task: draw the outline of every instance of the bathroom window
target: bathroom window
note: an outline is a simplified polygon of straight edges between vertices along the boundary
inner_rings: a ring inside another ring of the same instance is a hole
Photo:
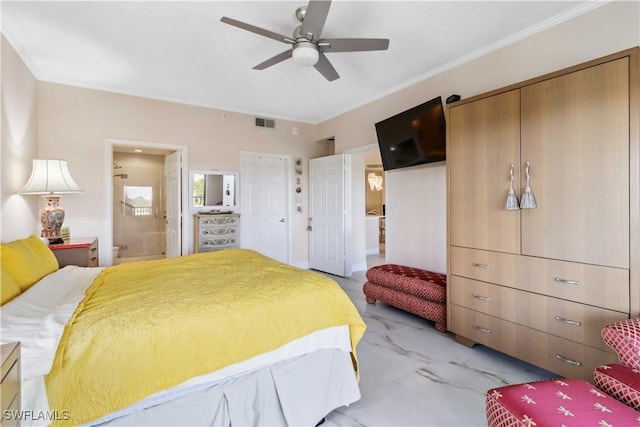
[[[152,215],[153,191],[153,187],[149,186],[124,186],[125,200],[125,204],[130,210],[133,216],[148,216]]]

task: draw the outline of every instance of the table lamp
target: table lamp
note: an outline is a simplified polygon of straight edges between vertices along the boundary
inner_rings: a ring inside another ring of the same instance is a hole
[[[56,194],[83,192],[70,175],[66,160],[48,159],[34,159],[31,176],[19,194],[42,194],[46,204],[40,210],[40,221],[43,229],[40,237],[48,238],[50,244],[58,244],[64,242],[60,233],[62,225],[64,221],[65,213],[64,209],[59,205],[60,197]]]

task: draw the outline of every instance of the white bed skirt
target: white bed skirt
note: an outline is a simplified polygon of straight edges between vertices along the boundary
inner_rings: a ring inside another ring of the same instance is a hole
[[[250,374],[237,376],[212,385],[200,384],[180,389],[180,396],[174,396],[171,400],[103,422],[98,422],[91,425],[118,426],[284,426],[288,425],[303,426],[315,426],[326,414],[339,407],[348,405],[360,399],[360,393],[353,367],[350,353],[336,349],[324,349],[257,370]]]

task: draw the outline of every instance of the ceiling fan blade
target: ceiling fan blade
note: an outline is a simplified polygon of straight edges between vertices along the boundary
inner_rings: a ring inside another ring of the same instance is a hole
[[[253,69],[258,70],[262,70],[269,67],[284,61],[292,57],[292,48],[285,51],[253,67]]]
[[[313,66],[329,81],[333,81],[339,78],[339,75],[326,56],[321,52],[319,52],[319,61]]]
[[[222,17],[221,22],[255,33],[271,39],[285,43],[292,44],[296,42],[290,38],[262,28],[249,24],[230,18],[226,17]]]
[[[387,50],[389,45],[389,39],[351,38],[343,38],[339,39],[321,39],[319,44],[322,51],[334,53],[335,52],[373,51]]]
[[[302,21],[300,34],[305,37],[318,41],[324,26],[329,10],[332,1],[322,0],[311,0],[308,5],[303,21]],[[313,37],[306,37],[310,32]]]

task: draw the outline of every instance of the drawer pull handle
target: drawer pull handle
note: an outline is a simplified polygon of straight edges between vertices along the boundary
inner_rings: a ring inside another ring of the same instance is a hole
[[[579,321],[572,320],[566,319],[556,315],[555,318],[555,320],[571,325],[576,326],[581,326],[581,322]]]
[[[485,333],[490,334],[491,332],[491,330],[486,328],[480,327],[482,326],[476,325],[474,323],[473,328],[475,329]]]
[[[473,293],[472,296],[477,299],[479,299],[483,301],[490,301],[490,297],[480,295]]]
[[[475,262],[471,264],[475,267],[486,269],[490,269],[491,267],[491,266],[487,264],[475,263]]]
[[[556,358],[561,360],[565,362],[566,363],[576,366],[582,366],[582,362],[577,361],[566,358],[559,354],[556,354]]]
[[[573,285],[581,285],[582,283],[581,281],[577,280],[575,280],[563,279],[559,277],[555,277],[554,279],[556,282]]]

